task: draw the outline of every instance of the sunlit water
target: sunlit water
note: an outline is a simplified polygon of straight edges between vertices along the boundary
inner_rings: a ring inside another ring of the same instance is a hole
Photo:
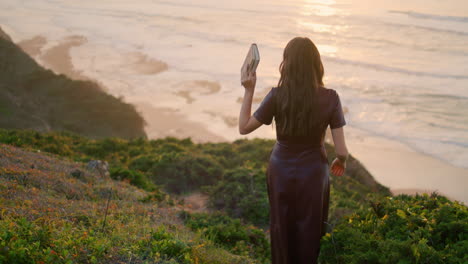
[[[468,168],[468,2],[464,0],[357,1],[327,0],[292,0],[288,1],[272,0],[227,1],[213,0],[170,0],[166,1],[148,0],[127,1],[91,0],[74,1],[54,0],[0,0],[0,25],[18,41],[42,34],[48,39],[47,47],[53,46],[67,36],[80,34],[88,39],[87,43],[71,50],[74,66],[86,75],[103,82],[112,94],[124,96],[129,102],[148,102],[157,107],[161,106],[179,109],[191,120],[205,124],[208,129],[228,139],[240,138],[237,129],[224,122],[226,117],[237,117],[240,105],[237,99],[243,95],[239,82],[239,70],[250,43],[257,42],[261,55],[257,89],[259,100],[270,87],[276,84],[279,76],[278,69],[284,47],[291,38],[299,35],[311,38],[317,45],[322,55],[326,72],[326,86],[337,90],[347,111],[346,118],[349,125],[374,134],[399,141],[418,151],[431,155],[460,167]],[[170,69],[157,75],[146,75],[131,70],[126,64],[129,52],[140,52],[167,63]],[[206,80],[220,83],[221,91],[214,93],[192,86],[193,80]],[[271,128],[261,128],[255,136],[275,137]],[[195,100],[189,103],[176,93],[187,89]]]

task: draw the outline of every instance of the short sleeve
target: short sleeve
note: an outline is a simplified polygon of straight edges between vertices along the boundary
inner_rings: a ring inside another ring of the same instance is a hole
[[[266,125],[270,125],[272,122],[274,114],[275,107],[274,102],[274,89],[273,87],[265,97],[258,108],[254,113],[253,116],[260,122]]]
[[[342,127],[347,124],[346,123],[341,103],[339,96],[336,92],[334,92],[335,96],[335,100],[334,104],[335,104],[332,110],[332,112],[330,120],[330,128],[333,129]]]

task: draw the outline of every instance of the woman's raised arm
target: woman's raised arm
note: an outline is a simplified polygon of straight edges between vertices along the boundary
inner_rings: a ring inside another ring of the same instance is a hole
[[[248,134],[250,133],[262,125],[262,123],[258,121],[255,117],[251,115],[251,109],[252,103],[256,82],[256,73],[249,73],[249,78],[241,84],[244,86],[245,90],[242,104],[239,117],[239,133],[242,135]]]

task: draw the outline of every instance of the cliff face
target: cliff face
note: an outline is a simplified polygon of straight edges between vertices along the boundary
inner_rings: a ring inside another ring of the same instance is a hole
[[[49,70],[44,69],[20,48],[12,42],[11,38],[0,28],[0,128],[31,129],[39,131],[66,130],[94,138],[113,136],[125,138],[146,137],[144,130],[145,121],[132,105],[128,104],[117,98],[104,92],[96,83],[89,81],[75,81],[64,75],[58,75]]]
[[[0,28],[0,38],[6,40],[7,40],[11,42],[12,42],[11,38],[3,31],[1,27]]]

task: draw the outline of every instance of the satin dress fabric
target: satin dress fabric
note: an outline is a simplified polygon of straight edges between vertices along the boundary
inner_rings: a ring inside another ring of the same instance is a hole
[[[328,216],[330,189],[329,167],[324,144],[325,129],[329,126],[333,129],[346,125],[339,97],[335,90],[321,87],[317,95],[320,112],[320,124],[315,131],[310,131],[309,136],[297,137],[277,134],[277,140],[271,152],[267,170],[267,182],[270,211],[270,231],[272,260],[272,264],[288,264],[317,263],[320,250],[320,239],[325,233]],[[272,88],[266,96],[254,114],[255,118],[262,123],[267,125],[271,124],[276,112],[275,95],[278,88]]]

